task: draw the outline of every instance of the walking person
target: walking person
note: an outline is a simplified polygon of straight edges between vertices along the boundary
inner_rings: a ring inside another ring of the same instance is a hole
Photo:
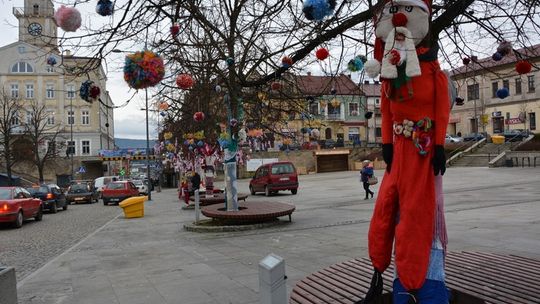
[[[363,200],[367,200],[369,197],[370,194],[372,199],[373,198],[374,192],[369,189],[370,184],[369,183],[369,178],[373,177],[374,172],[373,171],[373,167],[370,161],[368,160],[364,160],[362,164],[362,168],[360,172],[360,177],[362,184],[363,182],[363,187],[365,191],[365,199]]]

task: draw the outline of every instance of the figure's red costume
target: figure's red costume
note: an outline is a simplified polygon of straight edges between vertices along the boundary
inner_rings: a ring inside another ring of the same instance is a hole
[[[412,98],[400,100],[391,100],[388,95],[392,90],[391,80],[382,80],[382,134],[383,144],[393,144],[393,158],[390,173],[386,171],[379,193],[369,231],[369,254],[375,268],[382,273],[389,265],[395,236],[395,260],[399,277],[405,287],[410,290],[417,290],[423,285],[426,275],[432,243],[435,217],[435,195],[434,172],[432,162],[434,145],[444,145],[450,109],[447,77],[441,70],[437,61],[420,62],[421,75],[411,78],[408,84],[400,87],[401,94],[391,94],[395,96],[407,96],[412,87]],[[410,138],[394,134],[394,124],[401,124],[405,119],[416,122],[427,117],[433,121],[433,127],[428,133],[432,141],[426,149],[427,155],[420,155],[419,150]]]

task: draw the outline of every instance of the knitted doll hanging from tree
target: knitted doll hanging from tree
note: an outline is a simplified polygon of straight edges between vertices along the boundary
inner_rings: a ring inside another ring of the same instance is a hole
[[[393,304],[420,303],[448,303],[448,294],[444,282],[444,258],[447,241],[443,210],[442,187],[442,176],[445,171],[444,143],[450,108],[447,76],[441,71],[437,58],[437,43],[429,41],[430,19],[431,9],[429,0],[394,0],[386,3],[376,15],[375,26],[376,40],[374,54],[375,60],[368,61],[364,68],[372,79],[380,73],[382,83],[381,94],[383,157],[387,166],[369,229],[369,255],[375,270],[369,291],[361,303],[376,303],[382,291],[382,273],[389,266],[394,248],[396,271],[393,286]]]

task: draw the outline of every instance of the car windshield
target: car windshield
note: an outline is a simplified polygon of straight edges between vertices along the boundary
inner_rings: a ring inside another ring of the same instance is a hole
[[[0,199],[11,199],[11,189],[9,188],[1,188],[0,191]]]
[[[294,169],[292,165],[290,164],[277,164],[272,166],[272,174],[289,174],[294,172]]]
[[[88,186],[85,184],[77,184],[70,186],[69,191],[78,191],[76,190],[88,191]]]
[[[137,186],[139,185],[143,185],[142,181],[140,180],[135,180],[131,181]]]
[[[112,182],[108,184],[107,185],[107,189],[117,190],[118,189],[123,189],[125,188],[124,183],[120,183]]]
[[[49,191],[47,187],[45,186],[39,186],[41,187],[37,187],[27,188],[28,191],[33,195],[37,193],[48,193]]]

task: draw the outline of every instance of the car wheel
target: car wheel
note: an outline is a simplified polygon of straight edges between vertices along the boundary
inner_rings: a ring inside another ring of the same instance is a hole
[[[43,209],[41,206],[34,218],[36,222],[37,221],[41,221],[43,217]]]
[[[17,217],[14,223],[14,227],[17,228],[21,228],[23,224],[23,215],[22,211],[19,211],[17,215]]]
[[[58,211],[58,209],[55,201],[54,203],[52,203],[50,210],[51,213],[57,213]]]
[[[250,193],[251,195],[255,195],[255,193],[256,193],[251,185],[249,187]]]
[[[267,197],[271,195],[271,193],[268,186],[265,186],[265,196],[267,196]]]
[[[106,206],[108,205],[108,201],[107,201],[103,199],[103,205]]]
[[[294,195],[298,194],[297,193],[297,189],[291,189],[291,193]]]
[[[64,211],[68,209],[68,206],[67,202],[66,202],[63,207],[63,209]]]

